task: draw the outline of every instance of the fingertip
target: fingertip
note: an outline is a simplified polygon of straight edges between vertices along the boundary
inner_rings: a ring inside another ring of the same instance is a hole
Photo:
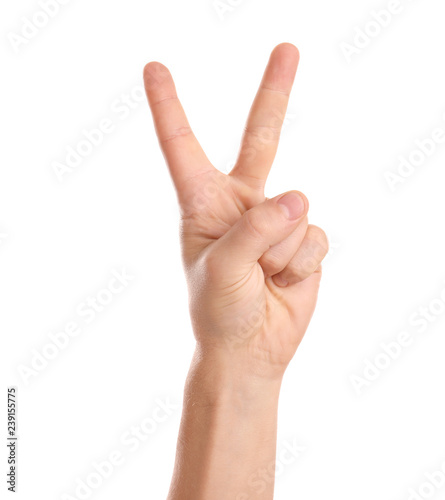
[[[285,279],[282,277],[281,273],[272,276],[272,280],[276,286],[277,286],[280,288],[286,288],[289,284],[289,282]]]
[[[281,54],[284,56],[295,59],[299,60],[300,54],[299,50],[294,44],[287,42],[283,42],[274,47],[272,53],[276,53]]]
[[[283,43],[276,46],[273,50],[270,56],[263,80],[263,84],[269,88],[286,93],[290,93],[295,77],[299,61],[299,51],[293,44],[287,43]]]
[[[161,63],[157,61],[152,61],[145,65],[143,72],[143,78],[146,90],[149,90],[159,84],[163,82],[167,78],[171,76],[169,71],[167,67]]]
[[[282,70],[287,69],[290,71],[290,74],[294,73],[297,69],[300,58],[300,52],[296,46],[288,42],[284,42],[276,46],[273,50],[271,54],[271,59],[275,61],[279,66]]]

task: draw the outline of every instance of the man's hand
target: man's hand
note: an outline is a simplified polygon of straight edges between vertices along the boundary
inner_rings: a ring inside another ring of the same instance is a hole
[[[177,191],[182,221],[181,233],[183,257],[189,289],[191,318],[199,349],[205,356],[229,359],[235,365],[242,366],[243,375],[280,378],[302,339],[314,310],[321,274],[321,262],[328,250],[327,238],[322,230],[307,223],[308,202],[305,196],[295,190],[266,201],[264,187],[277,150],[280,133],[299,59],[298,49],[286,43],[276,47],[272,53],[247,121],[237,162],[228,176],[213,167],[193,134],[177,96],[173,80],[167,68],[158,62],[149,63],[144,70],[144,82],[159,141]]]

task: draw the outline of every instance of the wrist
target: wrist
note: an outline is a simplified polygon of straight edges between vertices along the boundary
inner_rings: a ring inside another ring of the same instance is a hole
[[[282,376],[270,377],[252,370],[246,359],[239,355],[230,355],[217,349],[208,349],[199,344],[196,348],[187,378],[185,390],[187,400],[192,404],[209,408],[228,405],[241,411],[256,411],[260,408],[277,407],[281,386]]]
[[[229,498],[236,499],[251,497],[251,483],[261,471],[274,468],[276,444],[278,401],[281,380],[252,377],[246,375],[245,367],[239,365],[237,360],[230,364],[227,357],[216,351],[205,350],[198,344],[193,359],[186,384],[178,447],[176,472],[169,499],[191,499],[198,500],[210,498],[217,499]],[[273,497],[273,472],[271,472],[266,486],[260,494],[254,496],[265,500]]]

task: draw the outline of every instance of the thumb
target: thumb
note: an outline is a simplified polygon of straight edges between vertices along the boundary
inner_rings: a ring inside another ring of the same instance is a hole
[[[261,203],[247,211],[227,233],[214,243],[212,250],[213,255],[221,264],[222,268],[235,270],[242,273],[249,270],[271,246],[275,245],[283,240],[293,232],[306,215],[308,208],[308,201],[304,195],[296,191],[291,191]]]

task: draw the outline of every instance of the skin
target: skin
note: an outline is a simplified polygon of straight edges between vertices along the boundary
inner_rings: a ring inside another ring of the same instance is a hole
[[[181,242],[183,262],[189,291],[190,313],[196,341],[196,348],[186,383],[182,418],[174,472],[168,500],[222,500],[273,499],[273,467],[275,458],[278,400],[282,377],[305,333],[315,307],[321,276],[321,263],[328,250],[327,237],[321,229],[308,223],[308,200],[301,192],[291,191],[267,200],[264,194],[264,187],[277,150],[282,125],[299,60],[299,53],[295,46],[284,42],[273,50],[247,120],[236,165],[227,176],[213,167],[194,136],[177,96],[172,77],[167,68],[158,62],[150,62],[144,69],[144,83],[158,138],[176,190],[181,214]]]

